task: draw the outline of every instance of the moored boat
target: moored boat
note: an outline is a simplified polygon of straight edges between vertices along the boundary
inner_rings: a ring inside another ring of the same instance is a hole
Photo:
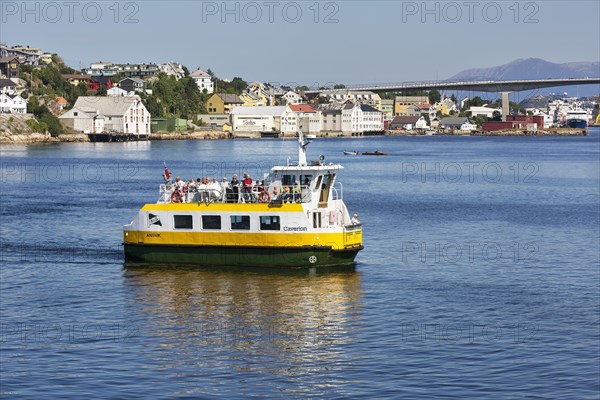
[[[361,154],[366,155],[373,155],[378,156],[389,155],[389,153],[377,150],[373,152],[364,152]]]
[[[353,265],[357,254],[362,248],[362,226],[355,218],[351,218],[343,199],[342,185],[336,179],[343,168],[340,164],[325,163],[323,155],[318,160],[307,164],[306,151],[307,144],[301,131],[299,137],[299,163],[273,167],[268,178],[262,184],[245,184],[239,187],[224,184],[220,186],[201,185],[185,189],[170,180],[160,186],[160,196],[157,203],[145,204],[131,223],[124,226],[124,239],[125,257],[129,261],[226,266],[286,267],[291,268],[324,267]]]
[[[588,127],[588,115],[586,111],[582,109],[577,105],[567,112],[565,120],[565,127],[571,128],[584,129]]]
[[[357,151],[348,151],[344,150],[343,153],[345,155],[359,155],[359,152]]]

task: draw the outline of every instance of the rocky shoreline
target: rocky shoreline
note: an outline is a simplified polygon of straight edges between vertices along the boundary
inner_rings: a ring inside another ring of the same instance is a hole
[[[16,145],[29,144],[60,143],[81,143],[90,142],[88,135],[80,133],[71,133],[53,137],[48,133],[27,132],[17,129],[17,134],[5,129],[0,131],[0,144]],[[467,132],[457,131],[448,133],[444,132],[435,133],[439,136],[474,136],[497,137],[564,136],[585,136],[589,135],[588,130],[559,128],[551,128],[537,131],[533,133],[519,130],[510,130],[490,132]],[[260,133],[254,132],[237,132],[232,134],[227,132],[210,130],[210,131],[181,132],[173,133],[163,132],[152,134],[149,140],[207,140],[240,139],[260,139]],[[386,131],[384,135],[377,136],[425,136],[424,132],[410,131]],[[358,137],[351,134],[342,134],[338,132],[320,132],[316,137],[323,138],[347,138]],[[291,133],[282,137],[295,137]]]

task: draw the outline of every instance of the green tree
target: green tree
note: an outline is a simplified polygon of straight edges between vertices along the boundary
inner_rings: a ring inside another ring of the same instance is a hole
[[[334,89],[346,89],[346,86],[342,84],[336,84],[335,86],[334,84]]]
[[[434,90],[430,90],[428,94],[429,102],[430,104],[434,104],[439,102],[440,100],[441,102],[441,96],[440,92],[436,89],[432,89]]]

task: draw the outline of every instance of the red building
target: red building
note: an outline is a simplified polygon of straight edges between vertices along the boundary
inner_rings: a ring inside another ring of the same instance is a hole
[[[544,116],[514,115],[509,115],[506,117],[506,121],[490,121],[482,123],[482,131],[486,132],[502,130],[526,130],[528,127],[528,125],[537,124],[537,129],[544,129]]]

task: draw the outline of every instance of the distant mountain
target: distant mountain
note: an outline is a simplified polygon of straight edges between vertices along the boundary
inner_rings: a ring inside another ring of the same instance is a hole
[[[485,68],[475,68],[462,71],[448,79],[449,81],[472,80],[505,80],[528,79],[567,78],[596,77],[600,77],[600,62],[574,62],[559,64],[550,62],[537,58],[530,58],[526,59],[518,59],[509,63],[500,66]],[[600,85],[579,85],[577,86],[568,86],[547,88],[531,91],[532,94],[541,94],[560,93],[567,92],[571,95],[582,96],[592,96],[600,94]],[[526,91],[523,95],[528,95]]]
[[[518,59],[509,63],[500,66],[485,68],[476,68],[465,70],[448,79],[452,81],[457,80],[502,80],[525,79],[569,78],[594,77],[600,77],[600,62],[573,62],[561,64],[553,63],[537,58],[530,58],[526,59]]]

